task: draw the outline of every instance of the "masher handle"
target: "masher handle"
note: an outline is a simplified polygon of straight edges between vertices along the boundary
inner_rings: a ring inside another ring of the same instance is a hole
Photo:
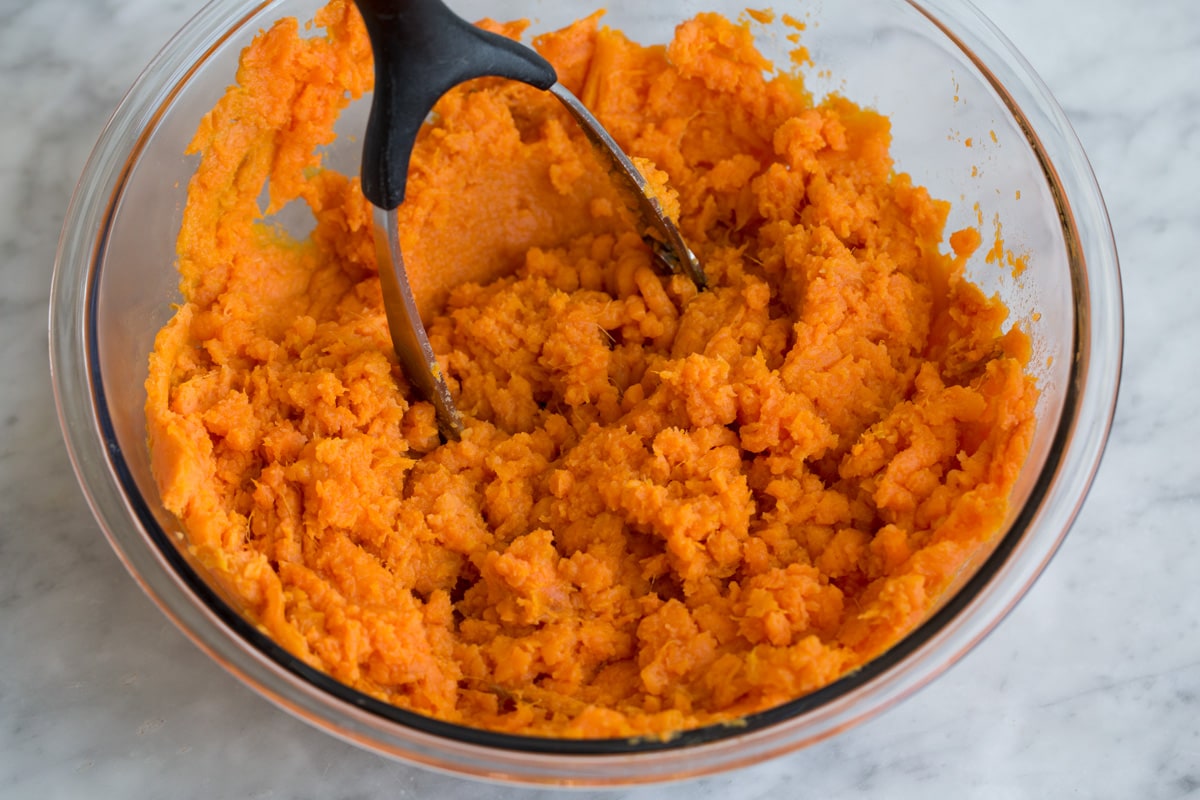
[[[376,206],[389,211],[404,201],[408,166],[418,132],[437,100],[452,87],[470,79],[488,76],[509,78],[546,90],[557,82],[555,68],[535,51],[505,37],[478,28],[455,14],[440,0],[354,0],[366,25],[374,56],[375,70],[374,96],[365,135],[361,172],[363,194]]]

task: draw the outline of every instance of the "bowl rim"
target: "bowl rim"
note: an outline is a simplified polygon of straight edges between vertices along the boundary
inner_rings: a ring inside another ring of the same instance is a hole
[[[966,0],[904,0],[952,41],[982,75],[1023,129],[1058,205],[1071,268],[1074,315],[1071,373],[1051,446],[1027,500],[990,555],[948,602],[884,653],[820,690],[732,722],[685,730],[670,738],[561,739],[496,732],[442,721],[394,706],[348,687],[291,655],[236,611],[189,565],[140,492],[118,443],[104,389],[97,330],[98,287],[110,230],[131,170],[156,123],[191,75],[225,40],[279,1],[239,2],[211,1],[182,28],[146,67],[106,125],[71,200],[59,245],[51,289],[50,356],[56,406],[73,468],[95,516],[117,554],[151,599],[200,647],[249,686],[297,716],[357,744],[441,769],[534,782],[578,781],[579,763],[547,765],[542,761],[582,757],[590,761],[582,782],[605,783],[606,761],[650,767],[615,783],[685,777],[749,763],[817,741],[878,713],[919,689],[968,652],[1008,614],[1058,549],[1085,498],[1100,461],[1115,412],[1123,346],[1120,278],[1115,243],[1099,187],[1068,121],[1040,79],[1003,35]],[[1071,500],[1056,517],[1058,532],[1038,559],[1017,569],[1017,582],[999,600],[1002,609],[963,633],[964,613],[994,599],[996,578],[1012,568],[1012,557],[1045,513],[1049,499],[1066,494]],[[811,733],[780,741],[770,733],[857,694],[876,701],[849,714],[837,709]],[[906,680],[898,691],[879,693],[877,681],[907,664]],[[916,654],[947,647],[953,652],[918,674]],[[185,63],[207,31],[222,31],[194,64]],[[131,129],[141,132],[118,165],[111,158]],[[377,742],[380,724],[401,727],[399,742]],[[685,770],[667,763],[683,752],[698,755]],[[1026,115],[1030,98],[1047,119],[1035,126]],[[1092,355],[1099,346],[1115,356],[1096,370]],[[99,219],[99,229],[81,234],[80,219]],[[1066,491],[1060,481],[1066,466],[1075,473]],[[1097,316],[1108,316],[1108,335],[1097,329]],[[1107,300],[1107,309],[1092,306],[1096,294]],[[105,465],[107,474],[98,480],[91,467]],[[151,545],[152,553],[137,553],[138,542]],[[1080,210],[1090,227],[1080,231]],[[977,54],[981,50],[993,56],[990,64]],[[966,28],[946,19],[968,19]]]

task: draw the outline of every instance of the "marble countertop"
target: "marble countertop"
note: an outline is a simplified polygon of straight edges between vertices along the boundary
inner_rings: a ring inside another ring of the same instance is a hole
[[[976,0],[1037,68],[1064,107],[1092,160],[1109,206],[1123,263],[1127,328],[1124,384],[1107,456],[1072,533],[1039,582],[1000,628],[942,678],[890,711],[828,743],[723,777],[609,794],[610,798],[739,798],[810,797],[1045,797],[1200,798],[1200,589],[1200,487],[1200,269],[1200,18],[1194,0]],[[56,240],[70,193],[106,117],[151,55],[199,4],[182,0],[5,0],[0,3],[0,503],[0,796],[16,798],[304,798],[529,797],[551,794],[518,788],[491,788],[385,760],[315,731],[258,697],[204,656],[146,599],[111,551],[78,490],[57,426],[47,366],[46,308]]]

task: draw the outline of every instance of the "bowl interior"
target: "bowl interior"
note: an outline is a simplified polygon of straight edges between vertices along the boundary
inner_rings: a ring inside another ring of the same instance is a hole
[[[1034,353],[1031,367],[1039,383],[1038,428],[1027,463],[1014,492],[1010,523],[1030,504],[1045,466],[1055,451],[1060,418],[1072,379],[1077,318],[1068,242],[1059,207],[1059,195],[1027,124],[988,75],[924,10],[904,0],[861,0],[855,3],[797,2],[785,9],[808,26],[801,36],[813,62],[803,69],[816,96],[837,92],[891,117],[896,168],[953,205],[948,230],[979,226],[985,242],[968,266],[969,277],[989,294],[999,294],[1011,311],[1010,319],[1031,334]],[[201,118],[233,79],[238,54],[257,31],[282,15],[309,18],[318,3],[288,0],[263,4],[227,4],[237,24],[190,39],[183,70],[150,77],[161,85],[144,119],[132,121],[116,184],[86,273],[88,363],[99,429],[108,446],[109,469],[120,477],[134,524],[152,548],[176,547],[180,541],[178,522],[161,507],[150,470],[143,410],[148,353],[178,300],[175,245],[190,176],[197,162],[184,151]],[[737,18],[745,6],[720,0],[663,4],[612,0],[605,21],[643,43],[665,42],[677,22],[697,12],[715,10]],[[503,15],[533,19],[531,33],[556,28],[593,10],[595,4],[527,1],[504,4]],[[339,121],[340,136],[326,162],[346,172],[356,172],[367,103],[360,100]],[[779,22],[755,26],[762,51],[777,64],[789,68],[793,29]],[[990,264],[985,256],[1002,222],[1004,248],[1029,262],[1019,274],[1004,259]],[[834,684],[814,699],[763,718],[763,724],[806,711],[834,697],[851,684]],[[497,14],[494,3],[450,2],[467,19]],[[279,219],[296,233],[304,233],[306,212],[288,208]],[[597,745],[601,750],[635,750],[653,745],[621,742]],[[675,741],[675,745],[733,734],[725,729]],[[493,744],[525,748],[519,737],[499,737]],[[216,588],[198,564],[190,577]],[[1020,525],[1008,534],[1009,547],[1020,547]],[[179,547],[174,557],[189,562],[186,547]],[[910,636],[932,636],[927,626]],[[878,677],[868,672],[855,685]]]

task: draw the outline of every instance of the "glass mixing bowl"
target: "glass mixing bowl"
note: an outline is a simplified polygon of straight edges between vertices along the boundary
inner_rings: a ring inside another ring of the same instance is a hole
[[[150,471],[143,411],[148,352],[178,297],[174,248],[188,181],[197,161],[182,154],[200,119],[233,80],[237,55],[257,31],[283,15],[309,19],[317,4],[310,0],[216,0],[202,10],[158,55],[139,78],[101,135],[70,204],[57,258],[50,311],[51,363],[60,418],[75,470],[94,513],[119,556],[145,591],[199,647],[262,695],[321,729],[378,752],[461,774],[533,783],[616,784],[683,778],[751,764],[824,739],[868,718],[924,685],[963,655],[1003,618],[1050,560],[1082,504],[1103,450],[1115,404],[1122,348],[1122,308],[1116,252],[1103,202],[1088,163],[1061,110],[1021,56],[983,16],[964,0],[858,0],[854,3],[788,2],[775,7],[808,23],[804,39],[814,62],[807,81],[817,95],[834,90],[886,114],[892,119],[896,168],[955,205],[947,230],[976,224],[976,201],[985,224],[1002,219],[1007,247],[1028,257],[1029,267],[1017,276],[975,255],[968,276],[989,294],[997,293],[1033,336],[1035,370],[1041,391],[1036,438],[1016,488],[1007,527],[927,620],[893,648],[863,668],[810,695],[744,719],[741,725],[694,729],[667,741],[557,740],[497,734],[432,720],[373,700],[304,665],[263,635],[188,555],[176,520],[162,508]],[[740,0],[685,0],[669,3],[609,0],[607,22],[645,44],[666,41],[677,21],[711,9],[735,18],[743,9]],[[503,15],[533,19],[533,32],[556,28],[592,10],[593,3],[525,0],[504,4]],[[788,28],[767,26],[758,44],[775,63],[788,64]],[[330,164],[356,173],[360,146],[344,135],[329,153]],[[497,15],[492,3],[464,0],[450,5],[467,19]],[[366,102],[348,108],[338,130],[357,133],[365,126]]]

